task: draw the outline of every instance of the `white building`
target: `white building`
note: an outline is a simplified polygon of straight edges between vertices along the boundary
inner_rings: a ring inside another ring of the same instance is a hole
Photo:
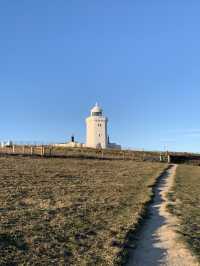
[[[96,104],[91,110],[91,115],[86,120],[86,147],[95,148],[100,148],[104,149],[108,148],[115,149],[121,149],[121,146],[114,143],[109,143],[109,137],[108,139],[107,129],[108,119],[103,114],[103,110]]]
[[[13,146],[13,142],[11,141],[2,141],[1,144],[2,149],[4,147],[9,147]]]
[[[59,147],[68,147],[77,148],[81,148],[85,146],[85,145],[76,141],[75,140],[74,136],[72,134],[71,140],[68,142],[64,143],[54,144],[54,146]]]
[[[65,143],[55,144],[54,145],[54,146],[61,147],[70,147],[74,148],[79,147],[83,147],[103,149],[121,149],[121,146],[114,143],[110,143],[109,138],[107,133],[107,129],[108,119],[103,115],[103,111],[97,104],[91,109],[91,113],[90,115],[86,120],[86,144],[78,143],[80,142],[75,141],[74,136],[71,137],[71,141]]]

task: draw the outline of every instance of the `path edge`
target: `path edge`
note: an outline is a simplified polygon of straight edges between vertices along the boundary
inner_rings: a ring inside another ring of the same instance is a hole
[[[150,199],[146,202],[140,215],[140,217],[137,224],[135,226],[135,230],[131,229],[127,232],[122,250],[117,254],[117,258],[114,262],[114,266],[115,265],[125,266],[129,260],[131,251],[136,248],[136,245],[137,239],[143,228],[144,224],[149,217],[150,213],[150,207],[154,200],[156,188],[160,181],[160,180],[165,173],[171,168],[172,168],[174,164],[168,164],[157,177],[154,184],[150,186],[151,190],[151,195]]]

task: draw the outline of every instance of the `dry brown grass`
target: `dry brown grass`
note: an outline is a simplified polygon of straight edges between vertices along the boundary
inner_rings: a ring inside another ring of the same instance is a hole
[[[156,178],[164,168],[164,164],[126,161],[112,161],[65,159],[43,159],[11,157],[9,158],[0,158],[0,181],[1,185],[0,196],[0,265],[102,265],[112,265],[117,262],[119,251],[123,249],[123,245],[127,232],[134,229],[142,213],[145,203],[151,198],[151,187],[154,183]]]
[[[169,210],[173,213],[178,216],[180,223],[178,228],[179,232],[182,237],[182,239],[186,241],[191,250],[198,258],[200,263],[200,167],[196,166],[180,165],[177,170],[174,187],[170,193],[169,192],[169,197],[173,204],[169,205]]]

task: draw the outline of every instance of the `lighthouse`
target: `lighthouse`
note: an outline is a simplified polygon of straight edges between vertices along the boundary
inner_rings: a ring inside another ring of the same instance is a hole
[[[103,114],[103,111],[97,103],[91,110],[91,114],[90,115],[86,120],[86,146],[92,148],[100,148],[105,149],[109,146],[108,145],[107,126],[108,120]]]
[[[62,143],[54,144],[54,146],[63,147],[68,147],[77,148],[77,147],[81,148],[85,147],[97,149],[116,149],[120,150],[121,146],[115,143],[111,142],[108,136],[107,126],[108,124],[108,118],[103,115],[103,111],[101,107],[97,104],[91,109],[90,114],[90,115],[86,120],[86,143],[80,143],[76,141],[75,140],[74,135],[71,136],[71,141],[65,142],[67,143]]]

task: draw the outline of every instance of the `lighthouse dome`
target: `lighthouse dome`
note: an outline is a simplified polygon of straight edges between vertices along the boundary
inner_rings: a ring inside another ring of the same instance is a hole
[[[102,110],[98,104],[96,102],[96,104],[91,110],[91,115],[94,116],[102,116]]]

